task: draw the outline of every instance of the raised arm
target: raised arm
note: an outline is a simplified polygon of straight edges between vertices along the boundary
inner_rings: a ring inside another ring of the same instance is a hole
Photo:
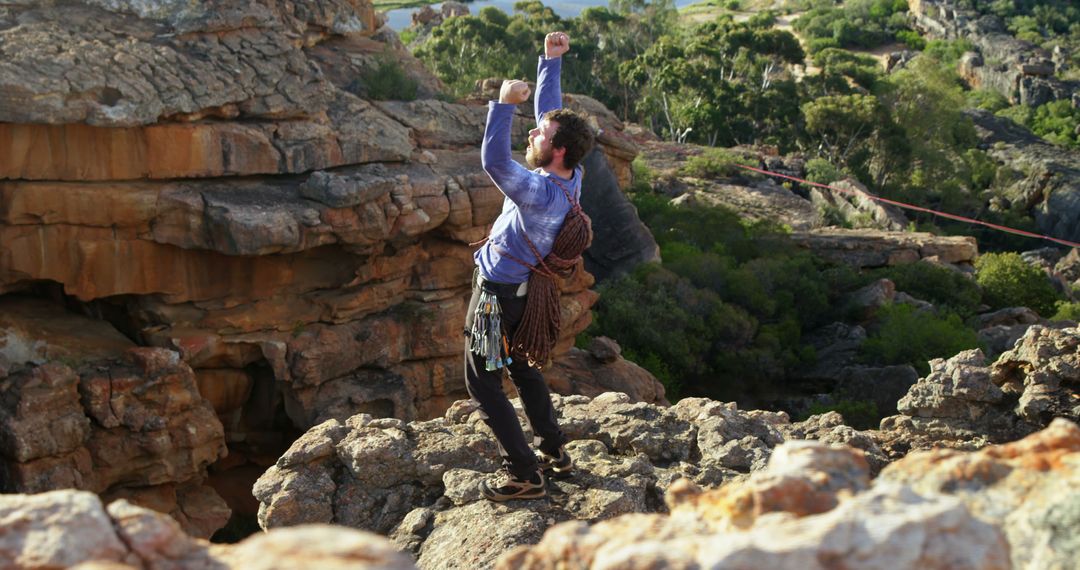
[[[490,101],[487,121],[481,151],[482,166],[499,189],[508,197],[520,206],[536,202],[546,195],[544,191],[544,177],[527,169],[512,159],[510,134],[513,116],[517,105],[527,100],[529,95],[529,89],[526,83],[516,80],[506,80],[502,85],[499,102]]]
[[[561,80],[561,56],[569,50],[569,36],[563,32],[551,32],[545,36],[545,56],[540,58],[538,65],[536,95],[534,99],[534,107],[537,125],[541,120],[543,115],[548,112],[562,107]]]

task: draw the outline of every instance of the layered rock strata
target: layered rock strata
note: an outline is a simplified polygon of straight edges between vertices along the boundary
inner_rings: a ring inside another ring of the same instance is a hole
[[[102,336],[118,340],[102,357],[121,361],[132,346],[157,347],[190,377],[187,396],[219,417],[199,424],[219,426],[232,452],[228,466],[266,468],[300,431],[331,418],[345,419],[359,412],[409,419],[439,416],[453,400],[466,396],[461,373],[462,325],[473,266],[469,244],[483,237],[501,208],[503,196],[481,169],[479,157],[486,107],[434,99],[439,83],[400,47],[367,0],[163,2],[89,1],[21,3],[0,6],[0,130],[0,200],[0,293],[47,298],[72,310],[63,331],[79,331],[83,314],[106,320]],[[117,478],[133,489],[152,483],[154,491],[128,491],[131,499],[158,506],[193,495],[177,487],[192,476],[185,468],[150,483],[116,474],[89,476],[85,452],[53,479],[25,476],[11,490],[43,490],[36,480],[97,490],[112,489]],[[620,194],[615,181],[636,151],[610,125],[586,177],[586,192]],[[594,249],[610,271],[643,258],[624,246],[622,227],[642,229],[631,207],[599,214]],[[582,270],[562,290],[563,336],[555,352],[564,354],[590,319],[593,277]],[[416,101],[365,100],[371,67],[389,60],[420,84]],[[65,395],[90,380],[48,368],[58,357],[50,353],[29,358],[30,367],[10,374],[64,377]],[[104,430],[71,427],[68,437],[105,450],[109,415],[87,415]],[[17,466],[45,455],[78,453],[73,444],[28,455],[6,454]],[[50,339],[30,336],[20,346],[79,344],[78,332]],[[513,136],[523,140],[532,113],[523,106]],[[21,415],[10,429],[24,438],[35,420]],[[134,391],[155,381],[150,372],[127,381]],[[29,321],[53,313],[35,303]],[[576,387],[588,380],[574,377],[563,384]],[[641,393],[663,398],[654,385]],[[206,460],[194,470],[205,476]]]
[[[835,262],[860,268],[872,268],[904,264],[927,260],[970,269],[978,252],[976,239],[965,236],[941,236],[920,232],[895,232],[866,229],[823,228],[810,231],[792,233],[792,240],[801,247],[813,251],[815,255]]]
[[[207,467],[225,455],[224,430],[210,403],[199,395],[195,373],[174,352],[158,348],[138,347],[104,323],[87,318],[76,320],[43,300],[0,298],[0,371],[0,490],[7,492],[37,492],[70,487],[91,490],[113,498],[123,496],[174,515],[189,533],[206,538],[226,523],[231,513],[221,497],[205,484]],[[73,323],[79,332],[71,334],[64,328]]]

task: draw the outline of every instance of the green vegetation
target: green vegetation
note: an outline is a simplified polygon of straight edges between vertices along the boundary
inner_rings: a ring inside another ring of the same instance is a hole
[[[957,314],[938,315],[927,311],[921,312],[909,305],[895,304],[882,308],[879,314],[880,324],[868,337],[862,348],[869,361],[880,365],[911,364],[923,375],[929,374],[928,360],[938,357],[950,357],[962,351],[979,347],[980,343],[974,330],[967,328]]]
[[[1053,321],[1067,320],[1074,321],[1080,321],[1080,302],[1059,301],[1056,305],[1056,310],[1054,315],[1049,319]]]
[[[1071,75],[1064,78],[1080,78],[1080,6],[1073,0],[958,0],[959,5],[982,14],[993,14],[1002,18],[1006,26],[1016,37],[1033,43],[1051,51],[1057,48],[1061,49],[1071,70]]]
[[[720,178],[760,176],[753,172],[740,168],[738,164],[754,164],[758,159],[726,149],[716,148],[710,148],[700,155],[690,158],[680,172],[684,175],[700,178]]]
[[[1007,117],[1027,127],[1036,134],[1055,144],[1076,148],[1080,148],[1080,109],[1072,107],[1071,101],[1065,100],[1060,100],[1047,103],[1035,108],[1020,105],[998,110],[997,115]]]
[[[994,309],[1018,306],[1028,307],[1043,316],[1054,315],[1059,296],[1043,271],[1026,263],[1017,253],[1008,252],[1004,253],[989,253],[981,255],[976,259],[977,283],[982,289],[984,302]]]
[[[894,282],[898,291],[903,291],[919,299],[930,302],[938,308],[948,312],[952,312],[965,319],[975,314],[982,301],[980,288],[973,279],[955,270],[927,262],[920,262],[879,269],[869,273],[874,278],[887,278]]]
[[[898,40],[898,32],[909,32],[902,41],[913,41],[907,22],[908,0],[849,0],[838,5],[831,0],[819,0],[812,3],[808,11],[793,23],[793,28],[808,40],[809,51],[813,53],[829,48],[871,48]]]
[[[380,54],[376,59],[374,67],[365,69],[349,86],[350,91],[366,98],[378,100],[397,100],[410,101],[417,98],[418,82],[406,73],[397,59],[387,54]]]
[[[427,5],[436,3],[440,0],[373,0],[374,9],[381,11],[385,11],[408,8],[418,8]]]

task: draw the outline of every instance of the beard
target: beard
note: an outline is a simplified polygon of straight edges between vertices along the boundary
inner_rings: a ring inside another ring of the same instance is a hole
[[[550,148],[545,153],[531,144],[527,147],[525,159],[529,167],[533,169],[547,167],[553,160],[553,154]]]

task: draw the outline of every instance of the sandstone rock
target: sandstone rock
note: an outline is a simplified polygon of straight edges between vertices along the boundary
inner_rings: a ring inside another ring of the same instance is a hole
[[[87,492],[65,490],[33,495],[0,495],[0,519],[19,522],[5,525],[0,532],[0,567],[25,569],[76,568],[83,570],[115,570],[135,568],[155,568],[168,569],[203,568],[277,570],[304,566],[332,569],[355,568],[377,570],[407,570],[415,568],[407,556],[399,552],[384,538],[347,528],[311,525],[279,530],[253,537],[235,545],[211,545],[205,541],[191,538],[171,518],[121,500],[104,507],[97,497]]]
[[[1075,328],[1051,328],[1033,324],[1012,349],[998,356],[996,361],[989,365],[979,350],[965,351],[948,360],[936,359],[930,362],[931,372],[927,377],[920,379],[898,403],[900,415],[883,418],[880,432],[875,437],[889,456],[896,458],[914,449],[947,448],[972,451],[993,443],[1014,441],[1044,428],[1056,417],[1074,419],[1076,415],[1074,376],[1071,372],[1077,340],[1080,336]]]
[[[967,113],[974,120],[981,143],[988,147],[988,153],[1000,162],[1013,165],[1022,173],[1003,193],[1006,198],[1019,207],[1030,211],[1034,218],[1039,232],[1059,238],[1071,240],[1080,239],[1080,223],[1073,209],[1078,199],[1076,189],[1080,174],[1080,160],[1075,153],[1044,141],[1011,121],[999,118],[986,111],[972,110]]]
[[[830,185],[840,191],[814,187],[809,190],[811,203],[820,208],[835,211],[855,228],[873,228],[891,231],[903,231],[908,225],[908,221],[900,208],[879,203],[866,187],[855,180],[847,179],[834,182]]]
[[[831,228],[802,232],[793,232],[792,239],[801,247],[812,251],[817,255],[833,261],[861,268],[881,267],[915,262],[927,257],[937,257],[944,263],[970,266],[977,254],[977,246],[974,238],[959,236],[935,236],[926,233],[898,232],[886,232],[874,230],[853,230]]]
[[[1014,412],[1025,421],[1040,426],[1048,424],[1052,418],[1063,417],[1076,422],[1080,417],[1080,408],[1077,404],[1077,357],[1080,344],[1080,331],[1074,328],[1062,330],[1033,326],[1016,344],[1013,349],[1001,355],[990,369],[995,382],[1004,393],[1019,398]]]
[[[634,567],[639,568],[825,568],[837,563],[853,568],[1008,568],[1008,547],[998,529],[973,517],[957,498],[924,498],[899,485],[882,486],[859,494],[868,484],[866,464],[856,452],[813,444],[787,444],[778,448],[767,470],[755,474],[742,484],[736,483],[703,493],[682,481],[667,492],[671,515],[629,515],[587,526],[580,522],[568,522],[550,529],[537,546],[516,548],[499,559],[497,568],[559,568],[569,563],[578,568]]]
[[[544,371],[545,379],[553,391],[567,396],[577,394],[594,397],[606,392],[615,391],[626,393],[633,401],[665,405],[667,401],[664,395],[664,387],[651,373],[635,364],[622,358],[619,354],[620,347],[614,342],[604,336],[593,340],[588,351],[572,348],[562,356],[555,360],[554,366]]]
[[[98,559],[136,562],[127,557],[128,549],[114,531],[111,520],[97,497],[91,493],[72,491],[55,491],[36,495],[0,494],[0,520],[8,521],[0,532],[0,565],[9,568],[60,568],[69,567],[83,561]]]
[[[15,367],[0,384],[0,469],[4,473],[2,487],[5,492],[38,492],[70,486],[120,496],[176,514],[188,531],[207,538],[225,524],[230,512],[213,491],[199,486],[208,465],[226,453],[222,428],[209,403],[199,396],[193,372],[175,353],[164,349],[135,347],[106,322],[73,315],[42,300],[8,297],[0,301],[0,336],[9,340],[3,350]]]
[[[1003,309],[989,313],[976,316],[973,321],[980,341],[984,343],[988,357],[996,359],[999,355],[1013,348],[1015,344],[1027,331],[1032,325],[1053,326],[1057,328],[1064,328],[1067,324],[1057,325],[1052,325],[1033,311],[1025,307],[1017,307]]]
[[[12,45],[20,46],[0,67],[0,100],[5,102],[0,120],[15,123],[85,123],[102,126],[127,127],[152,123],[163,117],[181,114],[200,114],[221,107],[236,106],[242,115],[252,117],[310,117],[324,109],[330,92],[316,67],[308,65],[300,47],[282,28],[289,16],[261,5],[246,17],[227,10],[200,9],[198,15],[176,9],[180,6],[164,5],[162,11],[141,11],[136,18],[124,17],[108,8],[85,4],[66,7],[16,5],[12,17],[0,21]],[[353,3],[326,1],[311,12],[326,11],[331,21],[354,20],[354,32],[364,28]],[[235,2],[234,8],[244,9],[243,3]]]
[[[550,500],[491,504],[480,497],[475,485],[497,466],[496,445],[475,404],[465,400],[452,405],[444,418],[408,423],[361,414],[344,421],[327,421],[304,434],[258,482],[253,492],[261,502],[259,520],[264,529],[313,522],[342,524],[391,534],[396,544],[414,553],[421,568],[438,568],[457,560],[471,567],[489,567],[500,551],[517,544],[536,542],[547,527],[565,520],[600,521],[625,513],[662,511],[661,491],[683,476],[711,486],[765,466],[774,447],[785,439],[780,428],[789,422],[784,414],[739,411],[734,405],[690,398],[670,408],[632,401],[623,393],[604,393],[592,399],[583,396],[553,397],[561,427],[572,441],[566,446],[576,465],[575,478],[549,481]],[[491,521],[489,534],[473,532],[477,519]],[[838,484],[843,479],[838,473],[830,476]],[[794,466],[796,459],[783,460]]]
[[[891,305],[896,294],[896,286],[890,279],[880,279],[848,295],[845,303],[856,319],[863,322],[871,320],[880,308]]]
[[[585,176],[583,180],[581,202],[582,207],[592,220],[594,239],[593,244],[584,254],[586,269],[600,280],[626,274],[639,264],[659,260],[659,248],[650,232],[638,218],[636,210],[622,191],[608,160],[596,149],[584,159]]]
[[[1066,529],[1076,518],[1078,497],[1074,489],[1080,476],[1076,468],[1076,459],[1080,450],[1080,428],[1065,419],[1055,419],[1047,428],[1020,441],[967,454],[951,450],[939,450],[914,453],[886,468],[878,479],[884,482],[901,482],[923,495],[942,494],[958,497],[976,517],[1002,529],[1008,540],[1013,569],[1070,568],[1080,554],[1080,545]]]

